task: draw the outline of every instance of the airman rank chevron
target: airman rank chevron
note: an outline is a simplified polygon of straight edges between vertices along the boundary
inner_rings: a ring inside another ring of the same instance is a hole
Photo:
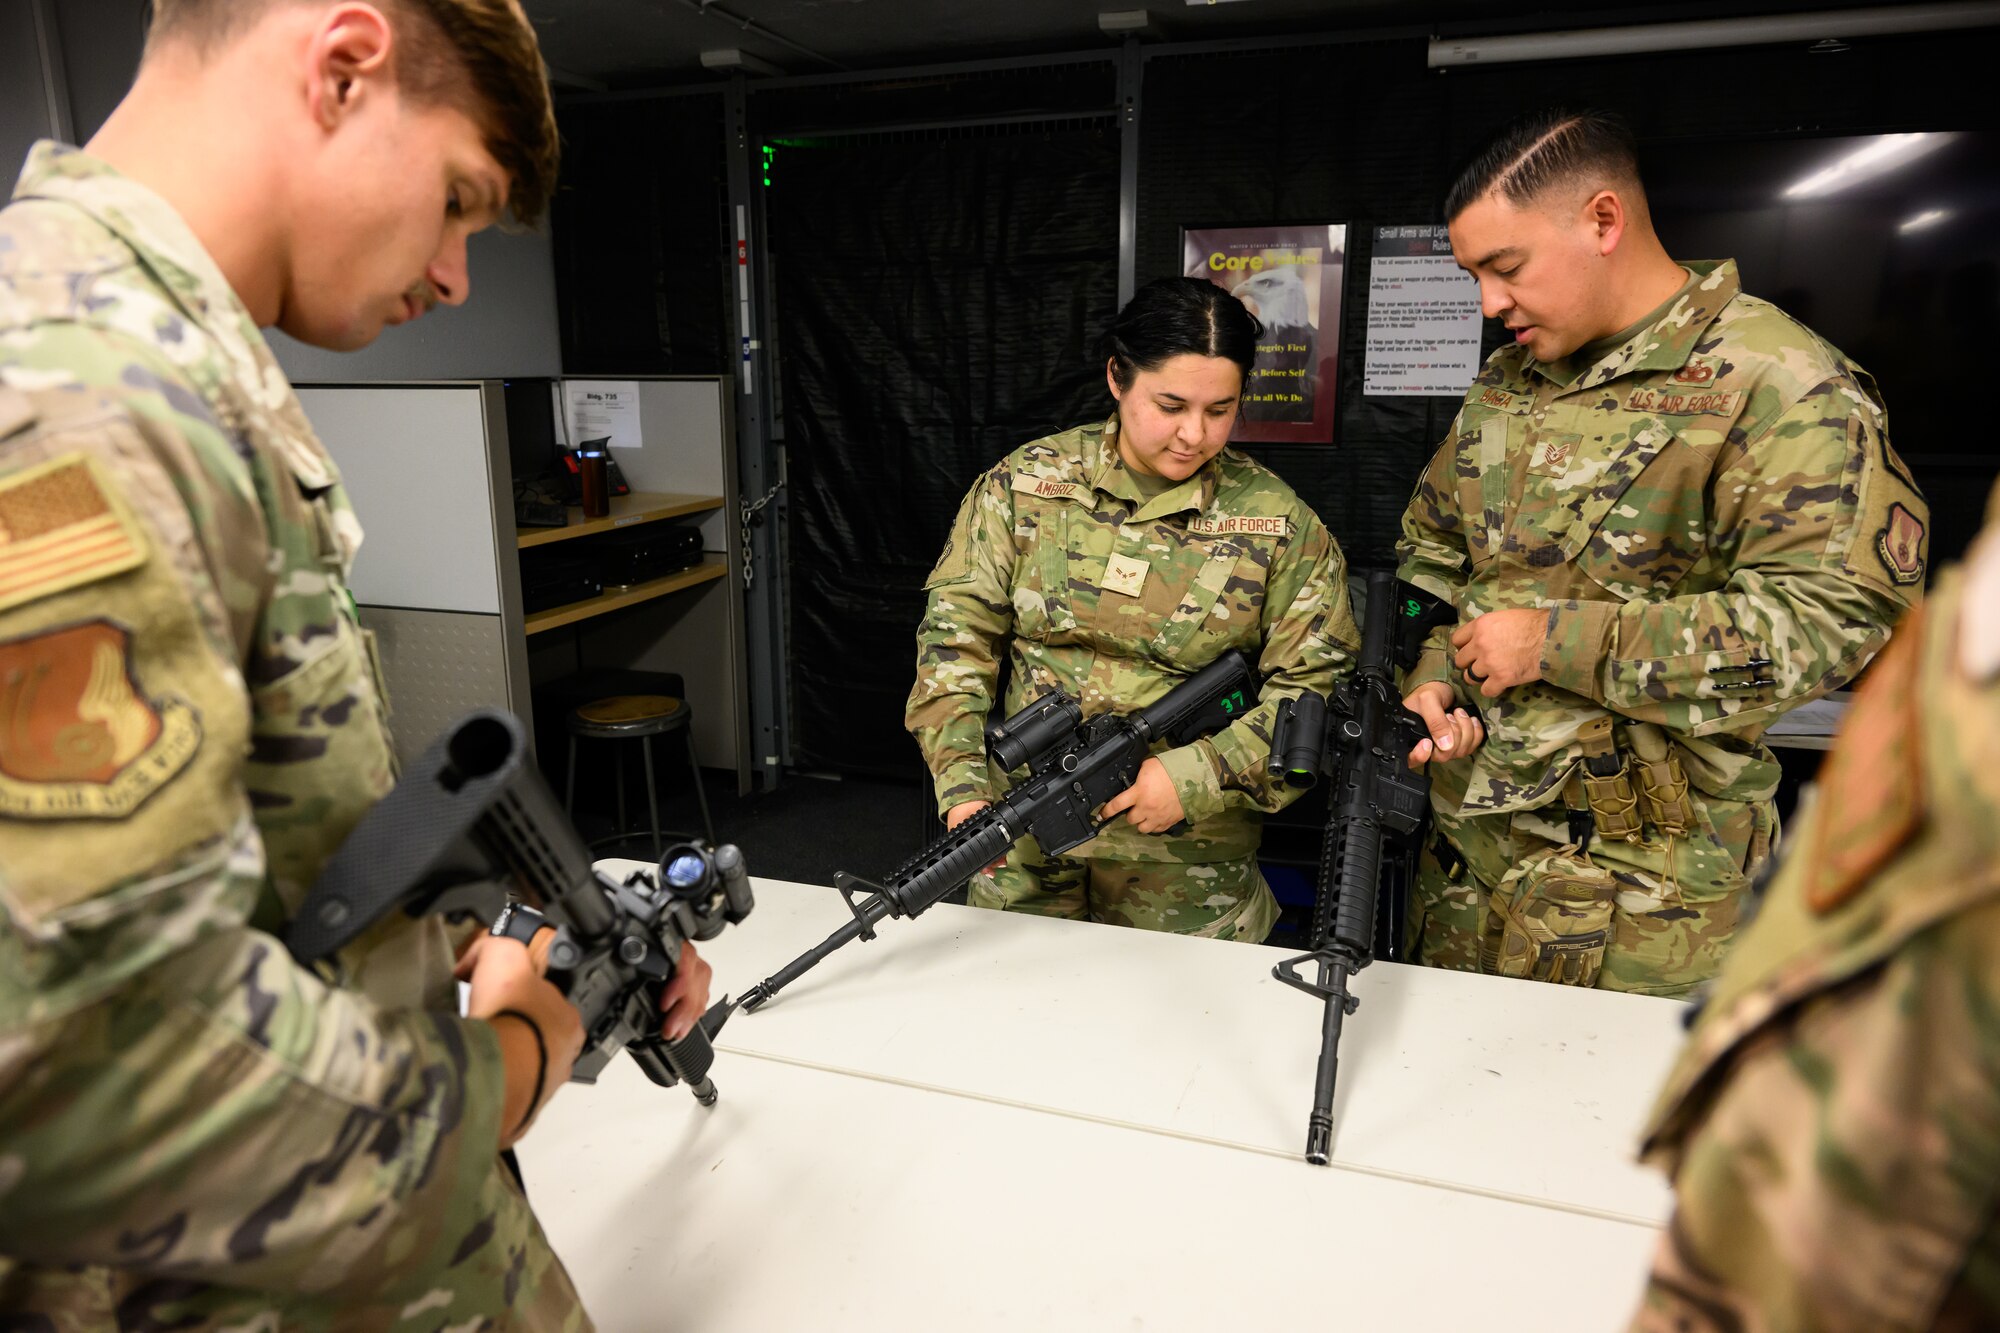
[[[0,477],[0,611],[138,567],[147,559],[145,539],[131,518],[109,500],[98,465],[82,454],[73,454]]]
[[[1242,534],[1287,538],[1291,532],[1291,519],[1286,515],[1273,516],[1200,516],[1188,519],[1187,532],[1196,535],[1210,536]]]
[[[1530,472],[1541,475],[1562,476],[1580,444],[1581,438],[1579,434],[1537,431],[1533,436],[1534,454]]]
[[[1089,488],[1080,483],[1017,474],[1013,479],[1011,489],[1016,492],[1038,497],[1076,501],[1088,499]]]

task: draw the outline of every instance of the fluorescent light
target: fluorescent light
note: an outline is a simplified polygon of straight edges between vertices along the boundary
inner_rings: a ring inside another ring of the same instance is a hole
[[[1432,39],[1428,49],[1428,67],[1441,68],[1793,42],[1815,43],[1828,39],[1979,27],[2000,23],[2000,3],[1979,0],[1971,3],[1915,3],[1823,12],[1645,24],[1500,36]]]
[[[784,69],[770,61],[739,48],[704,49],[700,54],[700,62],[705,69],[721,73],[740,73],[770,76],[777,76],[785,73]]]
[[[1101,11],[1098,15],[1098,27],[1104,35],[1116,38],[1130,35],[1134,36],[1152,34],[1154,26],[1150,12],[1143,9],[1137,10]]]
[[[1950,210],[1935,208],[1922,211],[1903,221],[1898,228],[1899,234],[1909,234],[1932,226],[1950,217]]]
[[[1782,192],[1783,199],[1801,199],[1829,195],[1899,168],[1943,146],[1957,136],[1947,133],[1920,132],[1877,136],[1867,145],[1850,152],[1826,167],[1794,183]]]

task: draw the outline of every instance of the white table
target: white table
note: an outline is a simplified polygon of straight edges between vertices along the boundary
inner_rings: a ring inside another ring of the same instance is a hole
[[[605,1329],[1214,1329],[1301,1322],[1367,1328],[1612,1329],[1629,1314],[1669,1199],[1661,1181],[1630,1162],[1635,1132],[1679,1040],[1679,1003],[1377,964],[1363,973],[1343,1044],[1331,1170],[1301,1161],[1322,1006],[1269,977],[1281,950],[939,905],[917,921],[884,921],[877,940],[850,944],[759,1012],[731,1019],[713,1072],[722,1100],[708,1112],[617,1059],[596,1088],[566,1090],[522,1147],[530,1194],[594,1314]],[[716,968],[715,994],[739,993],[850,918],[832,889],[759,880],[752,918],[702,948]],[[1547,1255],[1562,1255],[1560,1293],[1551,1290]]]
[[[717,1063],[718,1105],[703,1111],[684,1090],[659,1090],[621,1058],[594,1088],[568,1088],[546,1111],[520,1151],[530,1198],[604,1333],[934,1333],[1131,1330],[1224,1333],[1240,1329],[1473,1330],[1596,1333],[1619,1327],[1635,1305],[1656,1232],[1649,1228],[1298,1162],[772,1061],[728,1055]]]
[[[940,904],[918,919],[881,922],[876,940],[848,944],[755,1013],[737,1013],[719,1039],[724,1050],[1186,1136],[1302,1160],[1324,1006],[1270,976],[1281,949]],[[1637,1135],[1681,1039],[1681,1002],[1376,963],[1354,979],[1361,1006],[1344,1024],[1332,1151],[1335,1165],[1653,1224],[1666,1220],[1670,1195],[1660,1177],[1632,1161]],[[714,995],[739,994],[851,918],[838,895],[826,887],[758,880],[753,916],[701,948],[715,967]]]

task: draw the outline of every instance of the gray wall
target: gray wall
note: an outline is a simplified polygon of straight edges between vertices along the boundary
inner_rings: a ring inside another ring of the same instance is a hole
[[[411,324],[389,329],[370,346],[352,354],[312,348],[274,331],[268,335],[281,366],[296,383],[557,376],[561,371],[552,245],[546,232],[510,235],[491,229],[473,237],[469,251],[472,290],[465,306],[437,308]]]
[[[472,294],[467,306],[437,310],[410,325],[388,331],[370,347],[354,354],[328,353],[272,332],[270,338],[280,364],[294,381],[358,381],[553,376],[561,373],[552,249],[548,234],[506,235],[489,229],[471,243]],[[86,141],[109,115],[129,85],[143,48],[143,0],[48,0],[56,16],[61,72],[76,139]],[[0,0],[0,171],[8,189],[31,142],[52,133],[33,22],[33,0]]]
[[[46,85],[40,59],[32,0],[0,0],[0,179],[0,196],[9,193],[27,152],[34,142],[53,133]]]
[[[144,0],[55,0],[66,85],[78,142],[94,134],[111,113],[131,83],[144,46]]]

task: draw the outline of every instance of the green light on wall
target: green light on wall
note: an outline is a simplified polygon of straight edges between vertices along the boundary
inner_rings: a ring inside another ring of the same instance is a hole
[[[762,184],[768,188],[772,183],[771,174],[776,153],[775,146],[765,144],[762,148]]]

